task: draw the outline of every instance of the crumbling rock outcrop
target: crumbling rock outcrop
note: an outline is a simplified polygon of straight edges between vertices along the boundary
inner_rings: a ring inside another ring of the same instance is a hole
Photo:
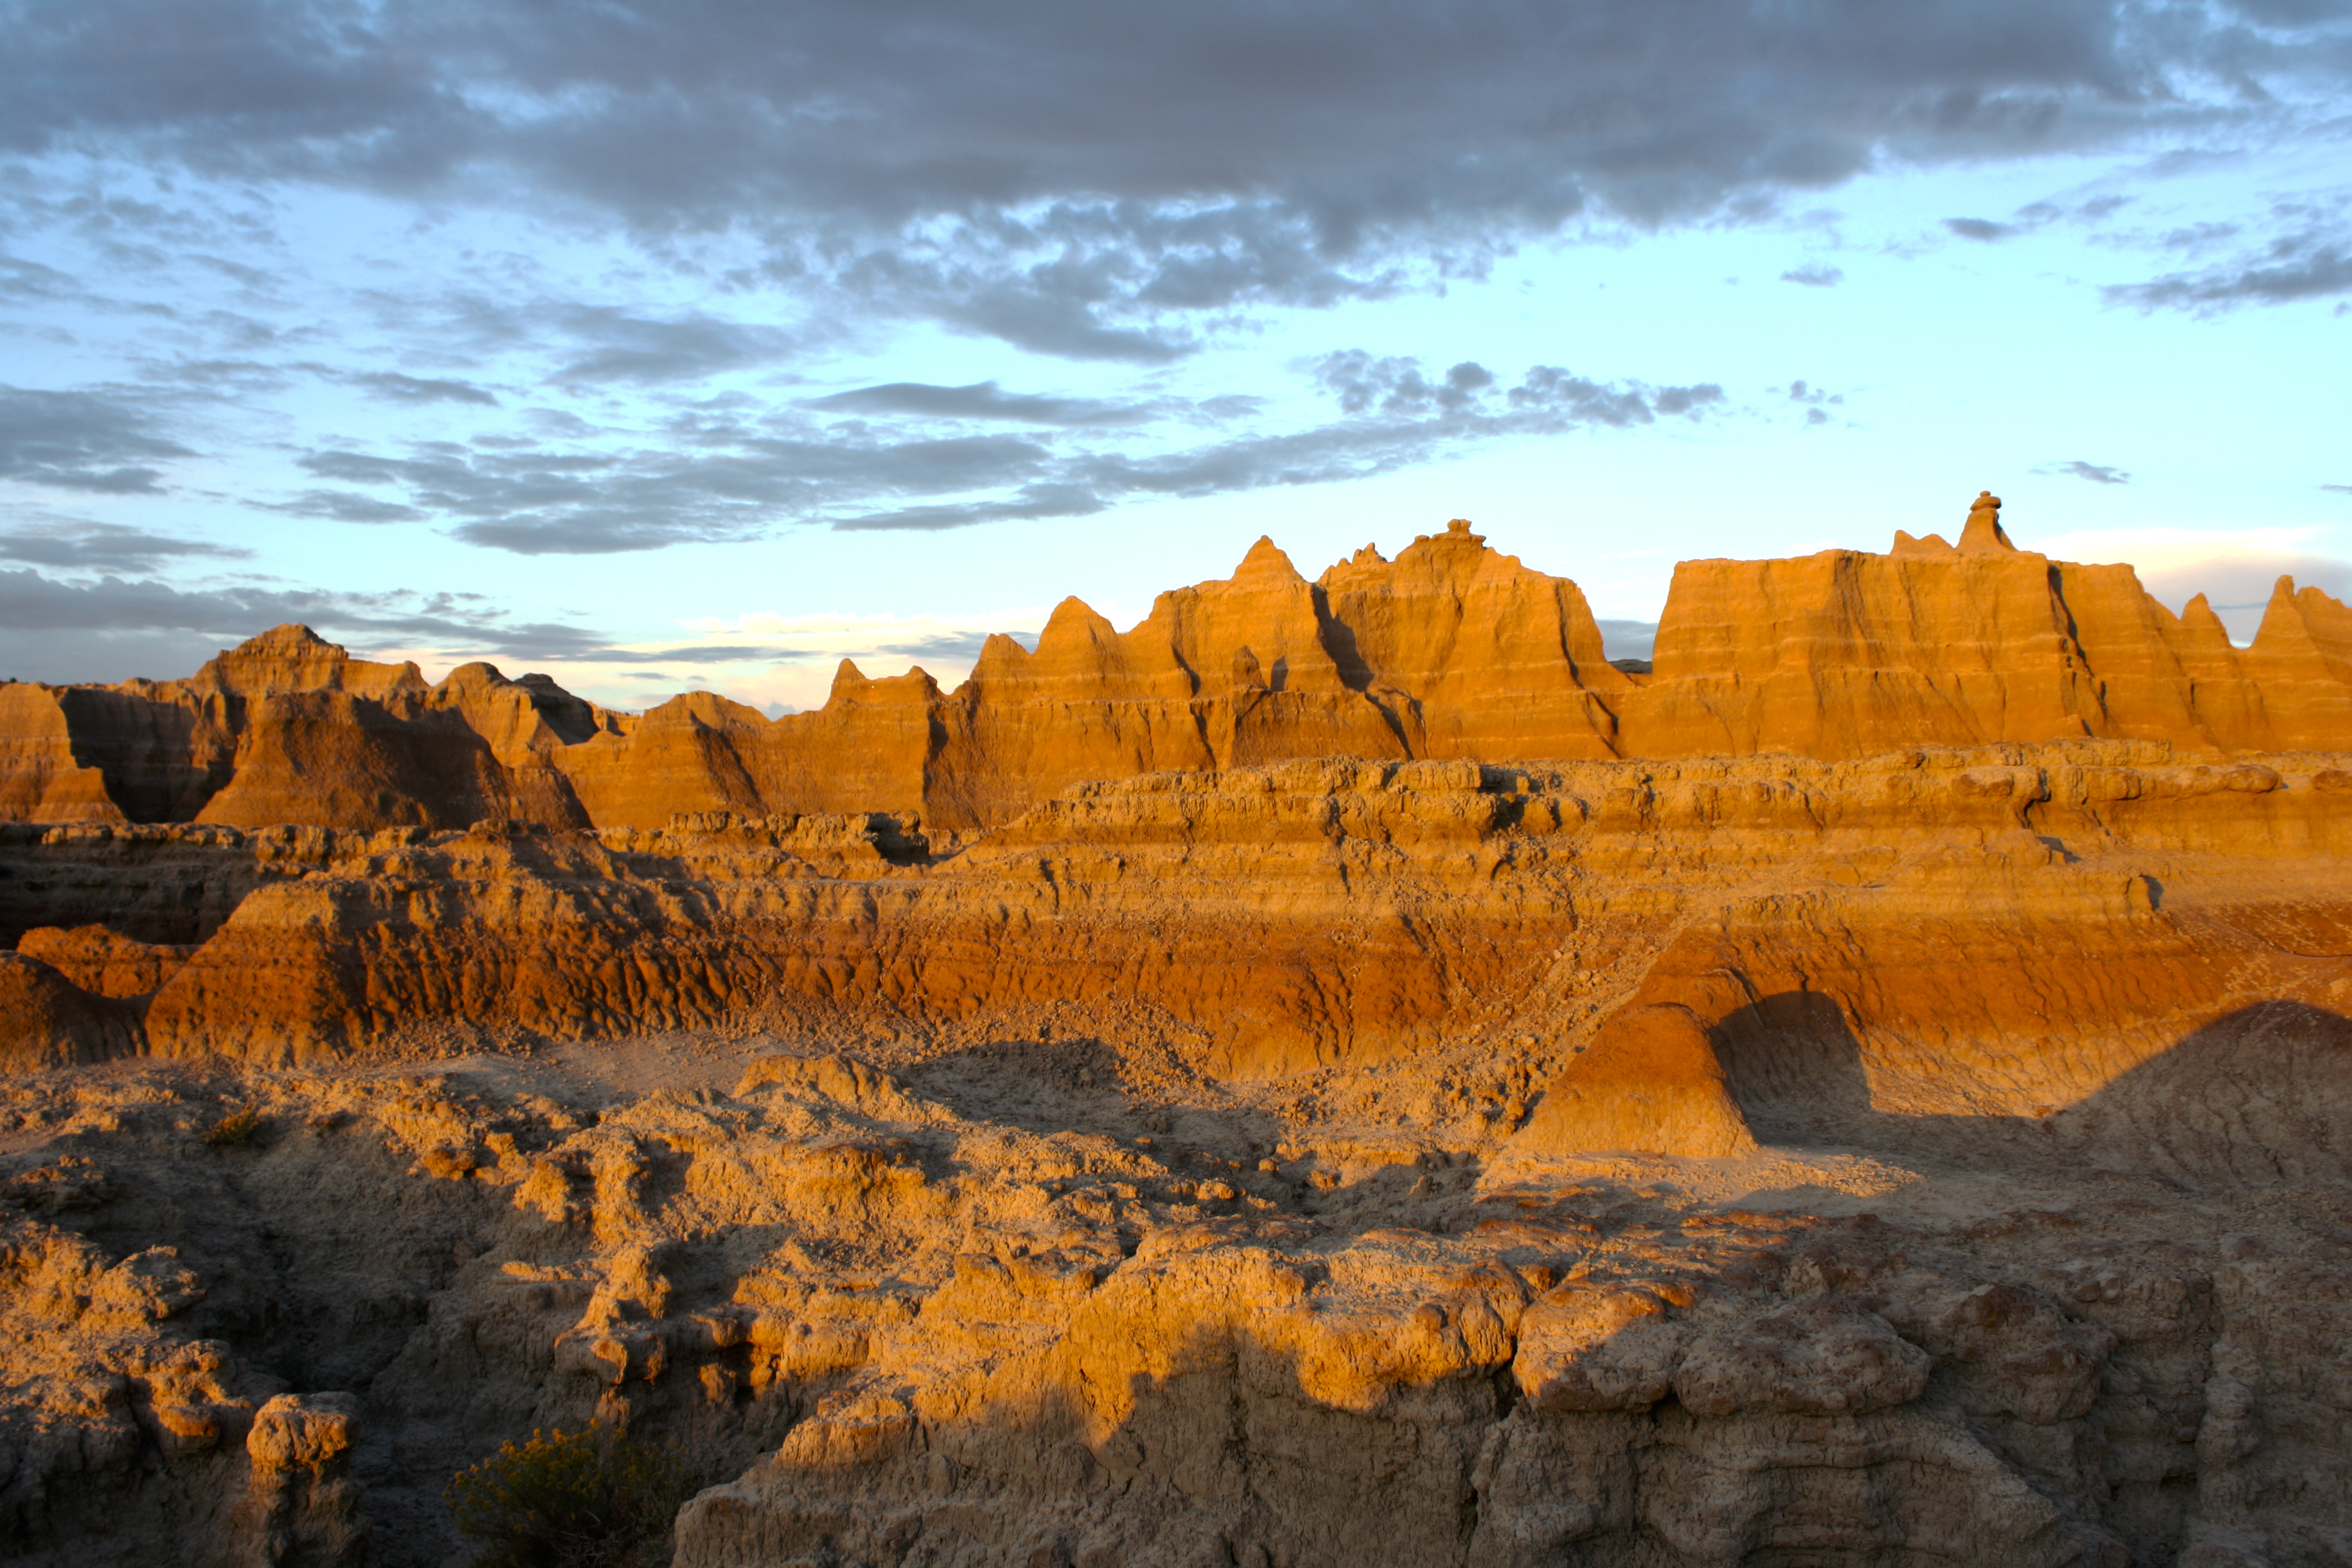
[[[2340,747],[2352,733],[2352,610],[2282,578],[2253,645],[2239,650],[2200,597],[2177,617],[2143,591],[2130,567],[2059,563],[2013,545],[1984,494],[1956,546],[1900,532],[1890,554],[1836,549],[1790,561],[1689,561],[1677,567],[1647,673],[1630,674],[1607,660],[1597,625],[1579,588],[1495,552],[1461,521],[1386,559],[1369,546],[1309,583],[1270,541],[1259,541],[1231,578],[1161,594],[1147,618],[1124,634],[1074,598],[1055,609],[1032,652],[1004,635],[990,638],[966,683],[948,693],[923,671],[871,679],[845,660],[824,710],[774,719],[711,693],[685,694],[638,716],[607,711],[565,693],[549,679],[468,664],[429,688],[415,669],[354,660],[300,626],[282,626],[224,653],[187,680],[91,687],[0,686],[0,820],[457,828],[482,820],[520,820],[549,827],[658,826],[681,812],[776,816],[889,812],[950,830],[1000,825],[1076,783],[1174,770],[1230,769],[1318,756],[1516,762],[1780,752],[1843,760],[1910,746],[2105,738],[2161,741],[2199,756]]]
[[[1122,633],[1071,601],[1031,650],[993,642],[963,689],[845,670],[825,711],[775,721],[705,695],[627,717],[473,666],[435,687],[282,627],[175,684],[0,689],[6,811],[0,845],[0,1556],[34,1564],[445,1563],[459,1547],[439,1500],[450,1473],[535,1428],[599,1422],[675,1446],[709,1482],[676,1520],[677,1564],[1520,1565],[2319,1563],[2352,1531],[2347,1203],[2352,1159],[2352,756],[2336,746],[2352,628],[2333,601],[2283,587],[2255,648],[2232,650],[2201,605],[2171,618],[2118,567],[2076,567],[2017,550],[1984,496],[1958,537],[1784,563],[1686,563],[1649,675],[1611,666],[1575,588],[1492,552],[1465,527],[1304,580],[1271,544]]]
[[[13,1047],[32,1060],[94,1060],[126,1052],[264,1062],[332,1060],[456,1029],[467,1040],[579,1039],[839,1010],[966,1019],[1051,1002],[1153,1018],[1199,1041],[1209,1071],[1250,1079],[1408,1058],[1474,1017],[1601,1018],[1527,1134],[1530,1144],[1726,1155],[1749,1149],[1754,1118],[1849,1113],[2031,1118],[2070,1105],[2247,1005],[2346,1003],[2342,945],[2352,914],[2330,868],[2352,830],[2331,754],[2184,765],[2149,743],[2084,743],[1895,754],[1864,763],[1592,763],[1541,768],[1339,760],[1229,773],[1167,773],[1081,786],[994,834],[938,853],[894,817],[681,817],[666,830],[226,833],[216,828],[49,829],[0,848],[0,918],[24,921],[9,889],[67,889],[80,922],[141,927],[168,867],[207,887],[250,889],[208,925],[186,920],[161,943],[23,926],[11,975],[53,1022]],[[1639,985],[1611,996],[1594,976],[1640,955]]]

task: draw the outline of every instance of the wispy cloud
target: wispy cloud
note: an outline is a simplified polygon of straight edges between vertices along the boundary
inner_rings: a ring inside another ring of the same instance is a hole
[[[1302,367],[1341,416],[1327,425],[1179,445],[1144,424],[1135,407],[1005,392],[992,383],[956,388],[902,383],[817,399],[818,412],[875,415],[830,426],[772,408],[746,418],[720,409],[680,417],[656,444],[582,446],[513,438],[490,448],[425,442],[397,455],[343,449],[304,453],[299,466],[332,485],[268,503],[274,510],[363,523],[434,519],[462,541],[521,554],[611,553],[748,538],[790,523],[815,523],[850,531],[944,530],[1013,520],[1089,517],[1133,498],[1206,495],[1322,483],[1390,471],[1445,448],[1525,436],[1636,426],[1708,415],[1727,403],[1720,386],[1593,380],[1555,366],[1533,366],[1507,389],[1486,367],[1465,361],[1437,375],[1414,360],[1349,352],[1326,355]],[[1153,410],[1182,428],[1251,416],[1254,404],[1228,408],[1168,404]],[[968,425],[1026,423],[1033,433],[970,431]]]
[[[186,448],[154,433],[152,414],[119,395],[89,391],[45,391],[0,385],[0,477],[58,489],[114,495],[159,493],[161,474],[152,463],[194,455]]]
[[[2131,480],[2131,474],[2118,468],[2095,464],[2077,459],[2042,465],[2032,471],[2041,474],[2074,477],[2104,486],[2127,485]]]
[[[158,534],[127,526],[79,520],[22,525],[0,532],[0,559],[54,568],[106,572],[150,572],[172,560],[226,560],[251,558],[253,551],[201,540]]]

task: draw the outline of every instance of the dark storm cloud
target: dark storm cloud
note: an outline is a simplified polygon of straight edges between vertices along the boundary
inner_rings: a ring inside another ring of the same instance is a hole
[[[1549,7],[1499,0],[1205,0],[1188,5],[1106,7],[1081,0],[770,5],[746,0],[624,0],[551,13],[536,0],[16,0],[0,63],[0,149],[106,151],[246,180],[316,180],[400,195],[601,211],[652,235],[733,226],[765,237],[776,277],[825,276],[884,308],[917,310],[1047,353],[1148,361],[1184,353],[1189,338],[1155,323],[1161,313],[1334,301],[1399,287],[1398,267],[1475,271],[1494,251],[1593,211],[1650,225],[1712,213],[1765,213],[1781,192],[1832,185],[1885,159],[1995,158],[2126,142],[2221,123],[2292,124],[2297,92],[2338,90],[2352,70],[2344,5],[2136,7],[2084,0],[1826,0],[1790,6],[1723,0],[1620,0]],[[583,357],[578,379],[656,379],[739,362],[758,344],[672,331]],[[2234,102],[2196,96],[2211,81],[2235,84]]]
[[[2047,465],[2035,469],[2036,473],[2075,477],[2104,486],[2127,485],[2132,479],[2129,473],[2117,468],[2095,464],[2078,459]]]
[[[62,489],[109,494],[160,494],[154,461],[193,456],[187,449],[152,434],[152,420],[146,411],[117,397],[92,392],[26,390],[0,384],[0,477]]]
[[[136,528],[90,521],[73,521],[43,525],[27,525],[0,532],[0,559],[57,568],[119,572],[149,572],[168,560],[198,558],[232,559],[251,557],[252,552],[202,541],[155,534]]]
[[[1091,400],[1004,393],[993,380],[962,386],[948,386],[914,383],[897,383],[857,389],[811,400],[809,406],[830,411],[908,415],[941,418],[1006,421],[1040,425],[1082,426],[1141,423],[1150,417],[1150,410]]]

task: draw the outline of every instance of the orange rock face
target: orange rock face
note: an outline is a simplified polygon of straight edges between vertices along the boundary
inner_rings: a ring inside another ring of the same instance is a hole
[[[2177,618],[2144,592],[2129,567],[2068,564],[2015,548],[2000,527],[1997,500],[1981,497],[1958,547],[1899,533],[1891,555],[1836,550],[1797,560],[1686,562],[1678,567],[1657,637],[1654,674],[1622,710],[1621,746],[1625,754],[1660,756],[1787,751],[1821,757],[1859,756],[1909,744],[2050,740],[2074,735],[2164,740],[2189,752],[2318,748],[2342,743],[2352,616],[2327,596],[2283,583],[2253,647],[2237,651],[2201,597]]]
[[[136,1010],[141,1050],[273,1062],[329,1060],[451,1027],[493,1037],[573,1039],[721,1025],[804,1006],[912,1019],[988,1018],[1047,1005],[1156,1023],[1216,1078],[1261,1079],[1419,1058],[1444,1039],[1511,1018],[1598,1017],[1586,1048],[1559,1065],[1527,1146],[1724,1154],[1749,1146],[1755,1121],[1824,1106],[2022,1117],[2078,1101],[2232,1008],[2291,996],[2328,1005],[2336,971],[2278,954],[2337,952],[2352,911],[2332,869],[2352,846],[2344,757],[2294,753],[2227,765],[2179,763],[2147,742],[1897,752],[1859,763],[1769,759],[1526,766],[1337,760],[1088,784],[945,854],[891,816],[680,816],[666,830],[262,831],[187,826],[49,829],[0,853],[0,921],[15,921],[19,953],[74,990]],[[250,890],[171,924],[191,885]],[[127,938],[45,926],[108,918]]]
[[[1527,568],[1458,522],[1385,560],[1369,547],[1308,583],[1268,540],[1256,544],[1232,578],[1163,594],[1144,621],[1123,634],[1076,599],[1062,603],[1030,652],[1008,637],[992,637],[965,684],[946,693],[924,672],[871,679],[845,661],[824,709],[776,720],[709,693],[684,695],[638,716],[605,712],[534,675],[511,681],[488,665],[467,666],[429,688],[413,668],[366,664],[291,626],[226,652],[188,680],[90,687],[0,686],[0,820],[458,826],[487,819],[553,826],[660,826],[675,813],[900,813],[950,829],[1001,824],[1080,781],[1328,756],[1520,761],[1791,753],[1844,759],[1909,746],[2099,738],[2164,741],[2191,755],[2328,748],[2352,735],[2352,610],[2283,579],[2253,645],[2238,650],[2200,598],[2177,617],[2143,592],[2129,567],[2057,563],[2014,546],[1983,495],[1956,544],[1898,533],[1890,554],[1835,550],[1795,560],[1689,562],[1677,567],[1649,675],[1617,670],[1576,584]]]
[[[413,664],[395,667],[358,660],[299,626],[283,626],[225,652],[184,681],[129,681],[111,687],[0,686],[0,817],[16,820],[459,826],[488,816],[583,826],[587,820],[569,781],[550,759],[621,721],[535,675],[511,681],[486,664],[467,664],[429,687]]]
[[[1271,544],[1122,633],[1070,601],[1031,652],[1000,639],[962,689],[843,668],[825,710],[777,721],[707,694],[623,717],[476,665],[435,686],[284,628],[170,686],[2,689],[16,801],[67,820],[0,826],[0,1559],[169,1561],[191,1539],[245,1559],[427,1568],[462,1551],[438,1521],[450,1472],[537,1428],[601,1424],[684,1444],[717,1478],[653,1531],[682,1564],[1546,1563],[2298,1562],[2352,1531],[2343,1345],[2352,1332],[2352,750],[2336,750],[2347,667],[2342,607],[2283,585],[2254,649],[2234,650],[2203,605],[2170,617],[2120,568],[2054,564],[2012,548],[1987,496],[1952,544],[1685,567],[1654,676],[1612,668],[1576,589],[1491,552],[1465,527],[1304,580]]]

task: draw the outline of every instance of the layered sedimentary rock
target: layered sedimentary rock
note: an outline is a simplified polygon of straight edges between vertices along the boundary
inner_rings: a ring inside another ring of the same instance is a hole
[[[484,818],[518,817],[553,823],[586,822],[568,781],[550,759],[620,721],[534,674],[511,681],[488,664],[467,664],[429,687],[413,664],[388,666],[354,658],[300,626],[283,626],[223,653],[184,681],[136,680],[108,687],[0,684],[0,815],[19,821],[460,826]]]
[[[26,1563],[442,1563],[458,1547],[436,1500],[450,1472],[535,1427],[599,1420],[686,1444],[712,1480],[677,1516],[675,1563],[1604,1564],[2312,1561],[2302,1546],[2352,1528],[2341,1367],[2352,1118],[2352,756],[2312,752],[2193,763],[2158,742],[2079,741],[1878,755],[1528,765],[1330,760],[1089,783],[983,837],[931,842],[903,817],[683,816],[659,830],[71,825],[0,834],[11,1098],[0,1108],[0,1551]]]
[[[17,1080],[0,1162],[0,1551],[26,1564],[331,1563],[436,1565],[460,1548],[436,1502],[449,1472],[533,1428],[602,1421],[679,1443],[711,1480],[679,1513],[671,1561],[695,1568],[804,1562],[1177,1567],[1211,1563],[1715,1567],[1733,1563],[2305,1562],[2351,1524],[2343,1158],[2312,1142],[2352,1089],[2344,1031],[2274,1022],[2251,1062],[2188,1046],[2173,1081],[2131,1100],[2170,1131],[2158,1150],[2131,1124],[1856,1112],[1829,1145],[1780,1142],[1727,1157],[1554,1156],[1473,1108],[1353,1117],[1339,1079],[1315,1080],[1323,1105],[1230,1095],[1152,1050],[1044,1005],[833,1054],[815,1048],[639,1049],[640,1089],[618,1089],[598,1066],[482,1057],[383,1071],[222,1073],[194,1063]],[[2294,1085],[2251,1118],[2230,1075]],[[1513,1054],[1508,1033],[1446,1070],[1488,1068]]]
[[[667,829],[234,832],[167,826],[16,829],[0,859],[0,929],[21,932],[17,956],[109,1005],[130,997],[146,1052],[272,1061],[324,1061],[446,1026],[562,1039],[719,1024],[776,1007],[880,1007],[916,1016],[975,1016],[1033,1002],[1143,1011],[1197,1039],[1219,1075],[1257,1078],[1412,1055],[1466,1019],[1573,1005],[1571,974],[1655,950],[1651,977],[1597,1040],[1584,1072],[1680,1083],[1707,1100],[1694,1042],[1713,1033],[1729,1072],[1781,1081],[1737,1041],[1820,1033],[1843,1053],[1844,1081],[1788,1095],[1873,1092],[1908,1110],[2013,1115],[2071,1101],[2245,1000],[2335,1001],[2336,960],[2279,955],[2333,952],[2351,915],[2334,869],[2352,841],[2345,758],[2307,752],[2221,764],[2180,763],[2151,742],[1909,752],[1854,763],[1753,760],[1494,768],[1468,763],[1297,763],[1229,773],[1167,773],[1081,786],[988,837],[940,851],[894,816],[680,817]],[[1894,1089],[1919,1056],[1933,1056],[1944,1100]],[[206,911],[173,887],[247,889]],[[97,921],[122,933],[103,942],[63,928]],[[1876,1028],[1897,1065],[1873,1066]],[[1578,1097],[1566,1079],[1552,1116]]]
[[[1075,783],[1162,771],[1237,767],[1308,756],[1516,761],[1790,753],[1845,759],[1910,745],[2095,738],[2157,740],[2200,756],[2338,746],[2352,737],[2352,610],[2283,578],[2252,646],[2239,650],[2200,598],[2177,617],[2142,590],[2129,567],[2063,563],[2015,547],[1986,495],[1956,545],[1899,534],[1891,554],[1834,550],[1796,560],[1686,562],[1677,569],[1647,674],[1617,669],[1579,589],[1494,551],[1460,521],[1386,560],[1369,547],[1309,584],[1269,541],[1260,541],[1232,578],[1161,595],[1146,620],[1123,634],[1076,599],[1057,607],[1032,652],[1003,635],[989,640],[966,683],[947,693],[924,671],[871,679],[845,661],[824,710],[774,719],[711,693],[683,695],[638,716],[611,713],[566,694],[542,675],[512,679],[474,664],[427,688],[415,668],[354,661],[300,627],[283,627],[223,655],[189,680],[109,687],[0,686],[0,819],[452,827],[506,818],[552,827],[658,826],[676,813],[898,813],[950,830],[1003,823]]]
[[[451,1472],[538,1428],[593,1422],[677,1446],[703,1477],[667,1542],[681,1568],[783,1563],[1725,1568],[1733,1563],[2315,1564],[2352,1534],[2352,752],[2336,749],[2352,627],[2333,600],[2282,586],[2253,648],[2234,650],[2202,605],[2172,618],[2117,567],[2077,567],[2014,550],[1987,497],[1959,537],[1787,562],[1686,563],[1649,676],[1611,667],[1575,588],[1492,552],[1464,528],[1304,580],[1271,545],[1122,633],[1070,601],[1031,651],[997,641],[962,689],[845,670],[824,711],[774,721],[709,695],[617,716],[478,665],[435,687],[286,627],[169,686],[0,688],[14,820],[0,837],[0,1557],[34,1563],[440,1565],[463,1550],[440,1500]]]
[[[2252,647],[2238,651],[2200,595],[2177,617],[2143,591],[2130,567],[2060,563],[2014,547],[1998,523],[1998,500],[1983,496],[1958,546],[1900,534],[1890,555],[1835,550],[1795,560],[1692,562],[1679,564],[1656,639],[1653,673],[1621,710],[1621,744],[1627,754],[1659,756],[1786,751],[1814,756],[1857,756],[1907,744],[2044,740],[2072,735],[2165,740],[2186,751],[2215,752],[2342,745],[2352,664],[2352,614],[2326,595],[2281,580]]]

